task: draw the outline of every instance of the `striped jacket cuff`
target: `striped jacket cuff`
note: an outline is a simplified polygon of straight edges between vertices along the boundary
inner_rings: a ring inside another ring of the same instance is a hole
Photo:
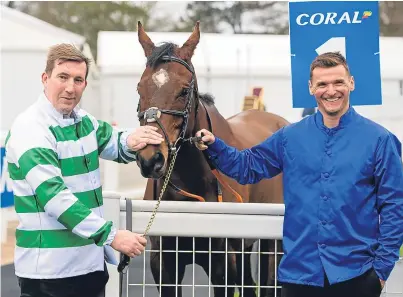
[[[131,132],[127,131],[125,131],[121,133],[119,141],[120,141],[120,147],[123,149],[118,151],[120,153],[122,158],[127,162],[137,161],[136,160],[136,152],[129,149],[127,142],[127,139]]]
[[[104,245],[111,245],[114,239],[117,232],[117,229],[112,225],[110,232],[105,242],[104,241]]]

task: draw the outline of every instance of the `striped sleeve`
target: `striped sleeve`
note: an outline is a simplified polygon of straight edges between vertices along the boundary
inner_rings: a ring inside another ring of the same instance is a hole
[[[128,163],[136,160],[135,152],[132,152],[127,149],[126,142],[127,137],[129,133],[125,131],[120,131],[112,126],[108,123],[103,121],[98,120],[96,123],[96,134],[98,145],[98,152],[101,158],[114,161],[120,163]]]
[[[26,122],[26,123],[17,122],[12,129],[6,147],[9,172],[11,178],[15,184],[19,196],[27,198],[32,197],[37,205],[38,210],[44,210],[50,217],[55,219],[54,225],[61,224],[66,228],[82,238],[91,239],[99,246],[103,245],[106,241],[114,228],[111,223],[98,216],[90,209],[77,199],[73,194],[66,186],[62,177],[59,161],[56,149],[56,142],[51,133],[39,123]]]

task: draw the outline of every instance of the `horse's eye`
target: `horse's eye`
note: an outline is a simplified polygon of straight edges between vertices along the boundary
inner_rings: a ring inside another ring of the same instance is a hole
[[[186,97],[189,93],[189,88],[186,88],[182,89],[181,94],[180,92],[180,97]]]

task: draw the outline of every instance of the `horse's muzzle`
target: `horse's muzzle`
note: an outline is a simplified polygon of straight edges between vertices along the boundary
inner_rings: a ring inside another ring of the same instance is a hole
[[[151,158],[147,160],[140,155],[138,157],[139,165],[141,172],[142,176],[146,178],[160,178],[164,173],[165,158],[163,154],[161,152],[157,151]]]

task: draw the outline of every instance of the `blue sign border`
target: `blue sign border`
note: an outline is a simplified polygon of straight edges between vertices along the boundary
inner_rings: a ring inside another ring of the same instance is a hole
[[[379,43],[379,1],[319,1],[299,2],[289,2],[290,40],[293,108],[311,108],[317,106],[315,99],[309,92],[308,86],[310,65],[317,55],[315,50],[332,37],[346,37],[347,62],[355,81],[355,89],[350,96],[350,105],[377,105],[382,104],[382,98]],[[296,17],[303,13],[310,15],[317,13],[337,12],[339,16],[344,12],[349,12],[352,17],[356,11],[360,12],[360,24],[343,23],[339,24],[328,24],[299,26],[296,22]],[[368,11],[372,14],[363,18],[363,11]]]

